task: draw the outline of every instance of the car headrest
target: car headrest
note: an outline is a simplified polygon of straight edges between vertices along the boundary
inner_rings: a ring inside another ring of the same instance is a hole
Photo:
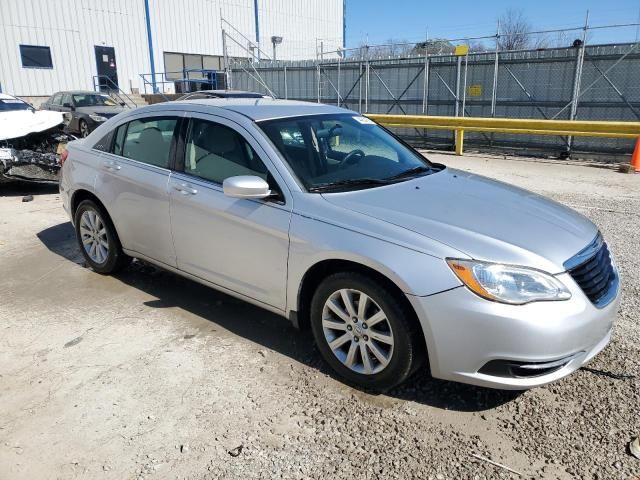
[[[206,150],[211,153],[221,155],[234,151],[237,145],[236,141],[235,134],[231,129],[216,125],[207,125],[198,133],[194,139],[194,144],[199,147]]]
[[[139,138],[138,142],[141,144],[150,145],[159,145],[157,144],[163,145],[164,141],[162,134],[157,127],[148,127],[141,132]]]

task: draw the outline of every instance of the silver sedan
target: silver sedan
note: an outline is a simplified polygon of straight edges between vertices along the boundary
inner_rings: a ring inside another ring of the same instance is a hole
[[[311,327],[321,356],[348,383],[382,392],[400,383],[418,369],[429,368],[434,377],[504,389],[525,389],[552,382],[578,369],[608,344],[618,305],[619,277],[607,245],[595,225],[578,213],[548,199],[499,182],[431,162],[381,126],[355,112],[326,105],[267,99],[207,99],[159,104],[127,112],[109,120],[84,139],[68,144],[60,184],[64,206],[75,226],[78,242],[89,265],[98,273],[115,273],[135,257],[288,317],[296,327]]]

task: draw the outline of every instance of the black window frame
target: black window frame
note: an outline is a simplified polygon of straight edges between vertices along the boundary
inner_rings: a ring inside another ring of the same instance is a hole
[[[51,50],[50,46],[43,45],[39,45],[19,44],[19,48],[21,63],[22,68],[41,69],[48,69],[50,70],[54,68],[53,63]],[[42,49],[46,51],[48,58],[48,65],[40,64],[34,64],[25,64],[25,58],[29,58],[28,52],[24,51],[27,49]]]

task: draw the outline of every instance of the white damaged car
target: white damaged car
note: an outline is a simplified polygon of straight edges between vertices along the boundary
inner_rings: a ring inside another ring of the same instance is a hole
[[[58,112],[37,110],[31,105],[13,96],[0,93],[0,183],[5,181],[18,180],[37,182],[57,182],[60,165],[59,156],[67,142],[74,138],[63,131],[65,120],[62,113]]]

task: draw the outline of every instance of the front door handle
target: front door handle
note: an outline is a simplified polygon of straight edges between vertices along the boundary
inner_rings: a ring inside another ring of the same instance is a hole
[[[173,184],[173,188],[178,191],[184,195],[196,195],[198,191],[189,185],[185,183],[181,183],[179,184]]]

